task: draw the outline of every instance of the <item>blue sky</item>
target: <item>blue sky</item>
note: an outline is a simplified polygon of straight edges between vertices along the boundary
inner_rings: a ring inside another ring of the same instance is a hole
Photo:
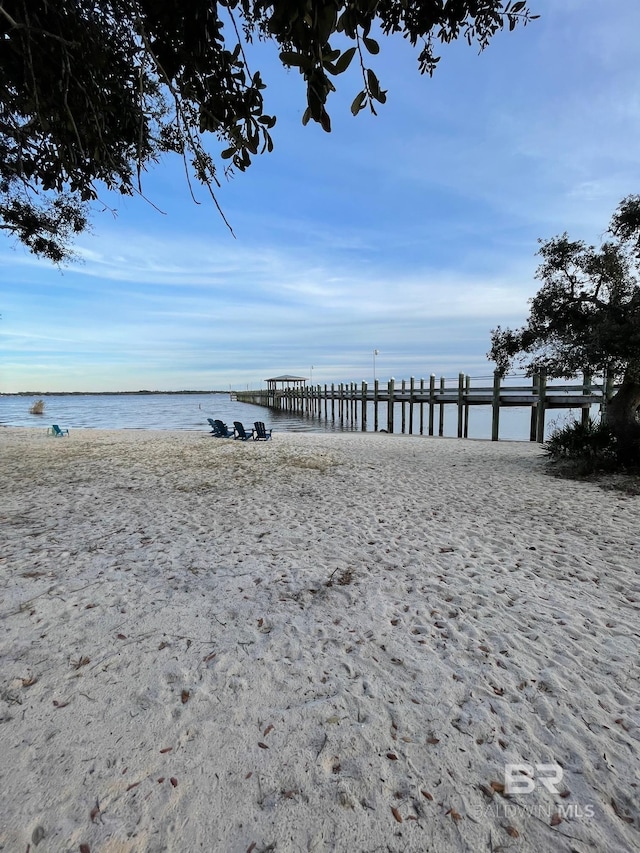
[[[637,34],[640,30],[640,2],[630,0],[528,0],[541,20],[497,37],[482,55],[462,42],[442,49],[442,60],[434,78],[420,77],[413,51],[401,39],[381,41],[382,53],[370,59],[389,98],[375,118],[364,111],[354,119],[348,108],[360,85],[355,68],[337,79],[338,92],[328,102],[334,130],[328,136],[316,126],[301,127],[305,90],[297,73],[279,68],[274,47],[261,46],[250,63],[264,73],[268,109],[279,117],[273,132],[275,151],[257,158],[249,170],[224,183],[217,196],[236,235],[233,239],[203,189],[195,187],[198,205],[192,203],[181,163],[168,158],[146,174],[143,190],[160,212],[142,199],[101,198],[116,214],[95,205],[92,231],[76,243],[83,262],[60,271],[0,236],[0,391],[163,390],[262,387],[264,378],[288,372],[313,378],[313,383],[372,381],[374,348],[377,379],[457,375],[488,376],[493,368],[486,358],[491,328],[524,322],[528,299],[536,293],[537,242],[567,230],[572,237],[598,243],[620,198],[640,191],[640,91]]]

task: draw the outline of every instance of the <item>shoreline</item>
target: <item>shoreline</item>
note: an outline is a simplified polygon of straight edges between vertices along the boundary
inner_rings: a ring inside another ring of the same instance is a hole
[[[278,439],[285,440],[290,437],[313,438],[321,436],[348,436],[365,439],[370,436],[382,437],[386,440],[405,439],[430,442],[483,443],[490,445],[520,445],[537,449],[539,456],[543,445],[528,439],[514,438],[501,438],[495,443],[491,438],[474,436],[463,438],[403,432],[388,433],[384,428],[379,430],[343,429],[327,430],[315,432],[311,430],[279,430],[276,424],[273,435]],[[188,436],[215,441],[225,441],[212,435],[208,426],[199,425],[188,428],[176,428],[122,427],[112,428],[97,426],[70,427],[70,434],[84,439],[99,433],[111,434],[115,437],[139,433],[162,436],[172,436],[177,439]],[[0,423],[0,430],[13,430],[27,433],[40,434],[48,441],[52,436],[47,433],[48,421],[44,421],[40,426],[26,426]],[[243,443],[237,440],[238,445]]]
[[[44,850],[88,849],[137,853],[166,850],[259,851],[462,851],[470,847],[538,851],[636,850],[640,844],[637,776],[640,730],[638,497],[548,476],[537,443],[368,433],[275,433],[272,442],[225,441],[192,431],[76,429],[65,440],[47,437],[43,428],[7,427],[0,432],[3,498],[0,570],[4,691],[0,703],[4,798],[0,808],[0,843],[16,851],[42,837]],[[533,791],[504,798],[505,763],[533,767]],[[555,794],[534,777],[540,763],[562,768]]]

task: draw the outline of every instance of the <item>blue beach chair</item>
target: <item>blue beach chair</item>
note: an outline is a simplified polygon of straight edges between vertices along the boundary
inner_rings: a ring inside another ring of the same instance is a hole
[[[219,437],[234,437],[234,431],[228,429],[226,424],[220,420],[217,419],[213,421],[214,436]]]
[[[235,421],[234,424],[236,434],[234,437],[239,440],[246,441],[253,438],[254,431],[252,428],[250,432],[246,431],[242,423]]]
[[[53,424],[52,427],[47,430],[47,434],[51,434],[55,437],[62,437],[69,434],[69,430],[64,428],[60,428],[58,424]]]
[[[255,422],[254,424],[255,432],[254,436],[254,440],[270,440],[272,435],[272,429],[266,429],[264,422]]]

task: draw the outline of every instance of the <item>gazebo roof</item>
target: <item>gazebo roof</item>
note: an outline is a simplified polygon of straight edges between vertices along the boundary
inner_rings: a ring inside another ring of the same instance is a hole
[[[290,375],[283,375],[275,377],[269,378],[263,381],[270,382],[275,382],[298,381],[307,381],[307,377],[303,377]]]

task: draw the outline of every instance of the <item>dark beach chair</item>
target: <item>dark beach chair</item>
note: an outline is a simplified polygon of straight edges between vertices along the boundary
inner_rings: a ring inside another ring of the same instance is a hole
[[[69,435],[69,430],[65,428],[60,428],[58,424],[53,424],[51,428],[47,430],[47,434],[51,434],[57,437],[62,437],[65,435]]]
[[[254,431],[252,428],[250,432],[246,431],[242,423],[235,421],[234,424],[236,434],[234,438],[244,441],[248,440],[253,438]]]
[[[216,435],[218,431],[218,429],[215,424],[214,420],[210,418],[206,418],[211,428],[211,434]]]
[[[234,437],[234,431],[228,429],[226,424],[217,418],[213,423],[213,428],[217,431],[213,433],[217,437]]]
[[[266,429],[264,422],[255,422],[254,424],[255,432],[254,436],[254,440],[270,440],[272,435],[272,429]]]

